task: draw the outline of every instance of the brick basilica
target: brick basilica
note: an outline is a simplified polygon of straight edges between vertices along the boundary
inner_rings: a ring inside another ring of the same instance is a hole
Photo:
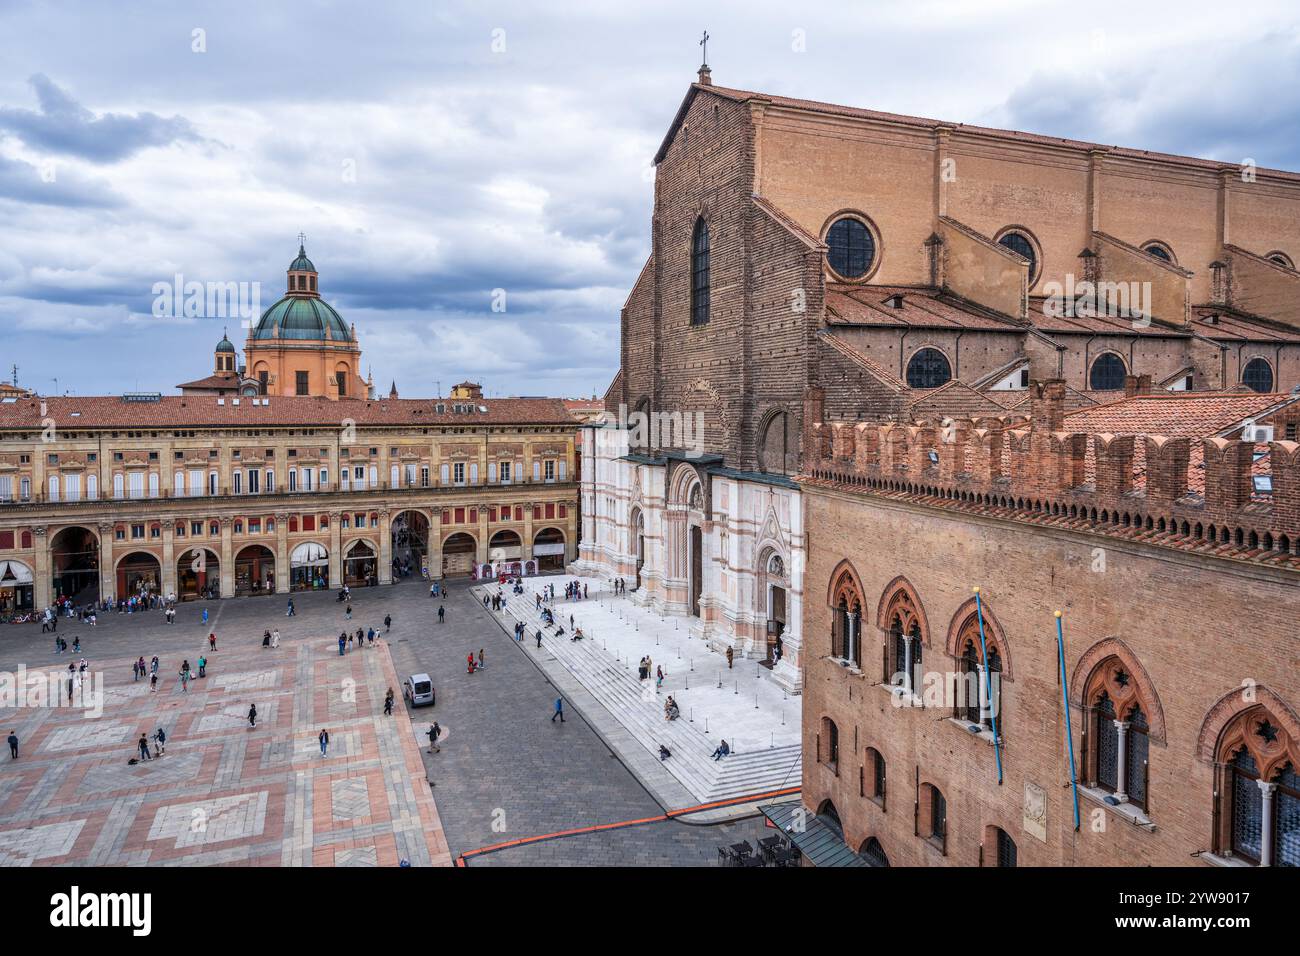
[[[576,554],[578,525],[574,418],[558,398],[485,398],[477,385],[466,381],[439,399],[380,398],[360,375],[360,346],[355,332],[320,296],[317,270],[302,248],[288,270],[288,292],[250,328],[242,362],[224,335],[214,351],[212,375],[180,385],[181,395],[46,397],[11,387],[0,392],[0,613],[8,615],[68,598],[79,604],[125,599],[143,590],[183,600],[391,583],[397,575],[458,575],[527,562],[529,570],[559,568]]]
[[[582,426],[582,537],[577,568],[628,579],[633,599],[675,615],[710,645],[768,661],[774,681],[803,696],[803,794],[808,834],[830,835],[864,865],[1300,865],[1300,444],[1300,272],[1300,175],[720,88],[704,66],[671,122],[657,155],[650,255],[621,312],[621,369],[606,394],[606,421]]]

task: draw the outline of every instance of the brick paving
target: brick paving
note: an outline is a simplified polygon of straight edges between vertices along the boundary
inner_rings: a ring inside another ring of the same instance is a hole
[[[237,598],[209,604],[210,625],[202,627],[199,604],[183,605],[176,625],[164,625],[161,613],[103,616],[97,629],[61,622],[60,635],[81,635],[86,659],[106,677],[104,716],[92,722],[63,711],[0,711],[0,722],[18,728],[23,757],[12,763],[0,753],[0,863],[221,864],[384,866],[406,857],[414,864],[447,863],[458,854],[503,841],[659,814],[661,807],[566,699],[566,723],[550,721],[556,692],[548,679],[459,582],[452,585],[443,626],[425,585],[409,583],[355,591],[351,623],[330,593],[297,595],[297,616],[287,619],[283,597]],[[765,835],[761,818],[708,826],[672,821],[560,839],[477,856],[470,865],[716,865],[716,845]],[[0,670],[68,665],[36,624],[0,627]],[[337,656],[338,631],[381,625],[386,612],[394,619],[385,647]],[[175,676],[182,658],[196,661],[209,629],[219,635],[208,678],[181,695]],[[436,706],[409,710],[400,699],[401,675],[431,673],[438,693]],[[161,722],[170,734],[165,758],[131,768],[134,741]],[[162,658],[157,695],[132,682],[130,661],[140,655]],[[435,716],[445,731],[440,754],[427,754],[424,733]],[[400,693],[395,719],[382,718],[382,698],[388,685]],[[484,648],[488,668],[467,675],[465,655]],[[321,725],[331,729],[330,756],[322,761],[315,736]],[[280,627],[280,649],[261,649],[262,630]],[[250,731],[246,718],[248,701],[258,703],[258,727]]]
[[[160,613],[109,615],[97,629],[60,623],[63,637],[82,636],[85,658],[105,682],[103,715],[92,719],[71,708],[0,707],[0,725],[20,736],[20,759],[0,758],[0,865],[395,865],[404,858],[414,865],[449,865],[451,858],[408,721],[381,714],[386,689],[400,686],[385,642],[338,657],[336,640],[342,616],[323,594],[297,599],[302,612],[292,619],[271,598],[230,601],[211,608],[219,649],[209,654],[196,605],[183,607],[178,624],[166,626]],[[38,627],[17,625],[0,630],[0,670],[63,668],[78,655],[58,656]],[[165,756],[130,766],[139,736],[163,726],[168,736]],[[131,661],[139,655],[161,658],[157,693],[132,678]],[[208,652],[208,676],[183,692],[176,677],[182,658],[192,663]],[[261,630],[280,628],[280,648],[262,649]],[[329,754],[322,758],[316,735],[323,726],[331,735]],[[256,728],[246,720],[250,702],[258,707]],[[356,614],[352,627],[372,624]]]

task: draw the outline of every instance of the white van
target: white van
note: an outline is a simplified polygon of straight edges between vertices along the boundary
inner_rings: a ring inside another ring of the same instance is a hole
[[[412,707],[436,704],[435,690],[430,675],[423,673],[408,676],[403,683],[403,695]]]

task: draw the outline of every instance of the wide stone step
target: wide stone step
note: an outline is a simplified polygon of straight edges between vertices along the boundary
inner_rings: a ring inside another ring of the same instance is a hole
[[[620,663],[592,639],[576,642],[569,640],[567,625],[565,637],[544,639],[544,649],[581,683],[646,750],[657,756],[660,743],[668,747],[673,755],[663,766],[703,803],[783,787],[798,786],[800,776],[798,743],[759,749],[742,749],[719,761],[710,758],[720,735],[709,735],[685,717],[669,723],[662,718],[662,696],[649,701],[642,698],[642,683],[630,668]],[[523,602],[507,603],[506,618],[522,621],[526,628],[526,642],[541,624],[534,609]],[[551,636],[554,629],[543,627],[544,634]],[[564,619],[568,616],[557,609],[557,617]],[[677,691],[679,697],[691,691]]]

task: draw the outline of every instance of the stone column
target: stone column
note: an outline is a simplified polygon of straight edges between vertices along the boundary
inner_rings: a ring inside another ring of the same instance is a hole
[[[392,551],[391,528],[391,514],[389,510],[385,509],[379,512],[380,523],[379,528],[380,537],[378,553],[379,566],[377,570],[378,583],[382,585],[392,584]],[[486,517],[484,513],[484,522]]]
[[[428,539],[428,562],[430,578],[435,580],[442,579],[442,554],[441,507],[432,507],[430,511],[430,519]]]
[[[1262,816],[1260,862],[1261,867],[1271,867],[1273,863],[1273,836],[1274,832],[1273,805],[1277,784],[1258,779],[1257,784],[1261,790],[1262,800]]]
[[[479,565],[488,562],[489,525],[488,520],[488,506],[484,504],[477,505],[478,520],[476,560]]]
[[[100,600],[107,600],[116,599],[116,581],[114,556],[115,540],[115,525],[111,522],[100,522],[97,527],[99,542]]]
[[[277,513],[275,516],[276,524],[275,571],[276,587],[276,594],[287,594],[290,590],[290,557],[288,545],[288,529],[289,513]]]
[[[220,517],[220,566],[219,570],[220,586],[220,597],[227,598],[234,594],[233,517]]]
[[[1114,724],[1118,736],[1116,777],[1117,783],[1114,795],[1117,800],[1122,803],[1127,801],[1127,750],[1128,742],[1127,738],[1128,722],[1116,720]]]
[[[912,680],[913,640],[912,636],[904,636],[904,643],[905,652],[904,657],[904,677],[903,686],[907,688],[910,692],[914,691]]]
[[[175,543],[175,517],[163,518],[162,537],[162,554],[161,585],[162,595],[165,598],[177,592],[177,585]]]
[[[41,610],[50,605],[53,593],[52,580],[52,564],[47,526],[41,525],[32,527],[34,549],[33,572],[33,597],[35,608]]]
[[[343,587],[341,528],[341,512],[330,512],[330,539],[328,561],[329,586],[336,589]]]
[[[533,556],[534,533],[533,526],[533,505],[531,501],[523,504],[524,512],[524,529],[521,542],[521,560],[531,560]]]

